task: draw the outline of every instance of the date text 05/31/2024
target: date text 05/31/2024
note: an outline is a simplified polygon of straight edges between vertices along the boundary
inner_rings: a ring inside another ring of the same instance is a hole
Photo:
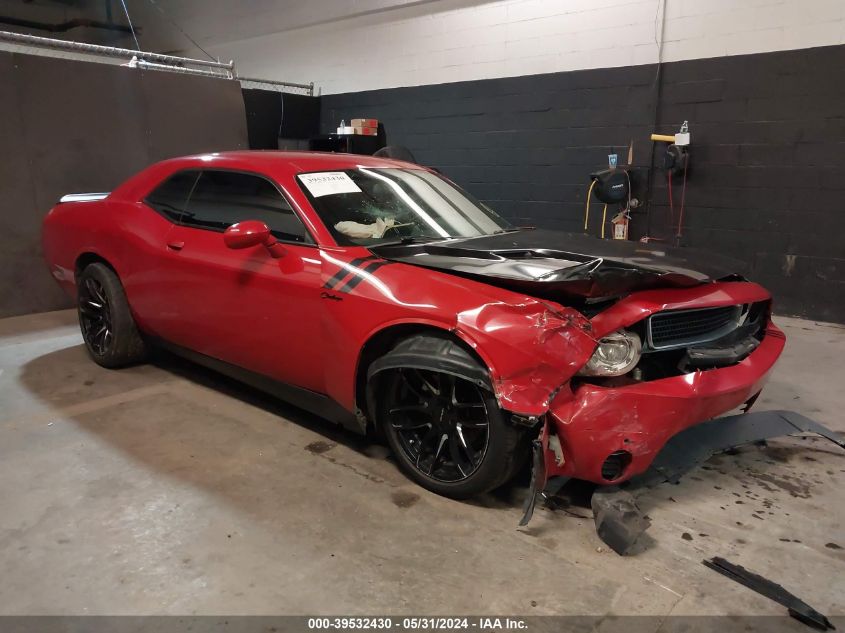
[[[519,618],[497,617],[480,617],[476,618],[458,617],[405,617],[400,620],[387,617],[320,617],[308,619],[308,630],[407,630],[473,630],[483,632],[501,630],[527,630],[527,623]]]

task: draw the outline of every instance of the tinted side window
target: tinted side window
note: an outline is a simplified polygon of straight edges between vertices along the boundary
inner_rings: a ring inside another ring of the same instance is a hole
[[[145,203],[172,221],[177,222],[184,209],[190,194],[199,176],[199,171],[181,171],[170,177],[149,194],[145,200]]]
[[[264,222],[278,239],[299,242],[308,242],[306,230],[284,197],[271,182],[259,176],[225,171],[203,171],[195,187],[181,221],[186,225],[215,230],[223,230],[232,224],[246,220],[258,220]]]

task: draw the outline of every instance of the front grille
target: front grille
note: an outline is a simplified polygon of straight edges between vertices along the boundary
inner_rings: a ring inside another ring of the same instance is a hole
[[[712,341],[728,333],[737,327],[743,306],[727,306],[721,307],[665,312],[656,314],[649,317],[647,325],[648,343],[650,348],[657,350],[686,346],[691,344]]]

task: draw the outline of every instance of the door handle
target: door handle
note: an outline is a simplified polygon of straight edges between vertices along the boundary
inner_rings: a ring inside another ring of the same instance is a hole
[[[184,242],[182,241],[172,241],[167,243],[167,248],[171,250],[178,251],[182,250],[184,246]]]

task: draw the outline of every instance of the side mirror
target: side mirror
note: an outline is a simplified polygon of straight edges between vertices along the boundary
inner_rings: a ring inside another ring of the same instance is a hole
[[[263,244],[269,244],[273,239],[269,228],[265,223],[254,220],[247,220],[232,225],[225,230],[223,236],[223,240],[227,247],[234,249],[241,249],[248,248]]]

